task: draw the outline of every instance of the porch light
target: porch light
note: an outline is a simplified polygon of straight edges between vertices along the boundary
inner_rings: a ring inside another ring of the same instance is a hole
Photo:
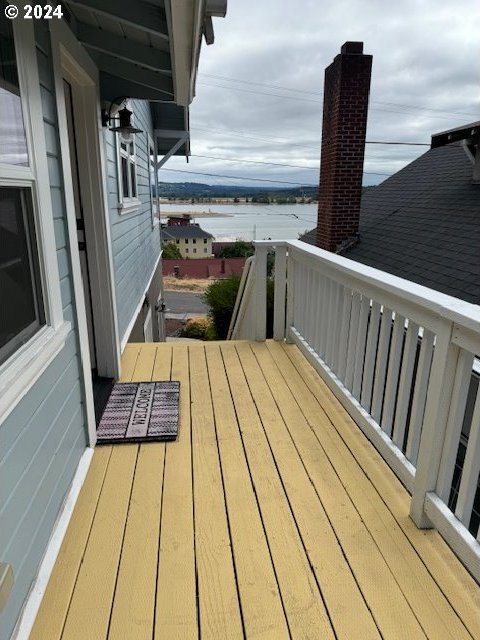
[[[120,133],[123,139],[127,142],[131,141],[133,134],[142,132],[143,131],[132,126],[131,121],[132,112],[125,106],[118,111],[118,118],[119,124],[118,126],[110,127],[110,131],[116,132]],[[112,101],[109,111],[103,110],[102,113],[102,125],[105,127],[115,122],[117,118],[111,115],[111,111],[114,104],[128,99],[121,97],[123,98],[118,98]]]

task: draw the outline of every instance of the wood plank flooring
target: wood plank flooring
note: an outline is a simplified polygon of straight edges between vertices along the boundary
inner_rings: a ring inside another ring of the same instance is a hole
[[[418,531],[408,516],[409,495],[295,346],[268,341],[264,343],[238,342],[195,344],[128,344],[123,357],[122,380],[181,380],[181,428],[177,442],[98,447],[67,532],[31,636],[32,640],[108,639],[145,640],[266,638],[339,639],[480,639],[480,589],[435,531]]]

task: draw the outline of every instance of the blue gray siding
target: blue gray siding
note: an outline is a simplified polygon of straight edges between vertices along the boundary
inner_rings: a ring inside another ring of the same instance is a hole
[[[14,566],[15,584],[6,608],[0,616],[0,640],[9,638],[38,569],[58,515],[82,454],[87,446],[87,432],[84,408],[78,340],[75,328],[74,299],[68,246],[55,104],[48,28],[40,21],[35,21],[38,60],[52,202],[64,317],[71,322],[73,327],[62,350],[40,378],[0,427],[0,449],[2,453],[0,465],[0,538],[1,560]]]
[[[116,142],[114,133],[107,130],[105,134],[106,148],[109,214],[110,218],[117,310],[120,339],[122,339],[144,293],[160,252],[160,231],[158,225],[152,230],[149,177],[148,134],[153,135],[153,127],[148,101],[131,101],[130,108],[134,111],[135,126],[142,129],[142,133],[135,135],[137,166],[137,188],[141,206],[137,211],[120,215],[118,207],[119,203]]]

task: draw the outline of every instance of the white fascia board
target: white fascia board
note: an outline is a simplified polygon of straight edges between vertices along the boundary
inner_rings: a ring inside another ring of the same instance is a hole
[[[204,0],[170,0],[165,2],[165,6],[170,32],[170,49],[173,77],[175,103],[181,106],[188,106],[193,99],[202,35],[202,24],[204,12]]]

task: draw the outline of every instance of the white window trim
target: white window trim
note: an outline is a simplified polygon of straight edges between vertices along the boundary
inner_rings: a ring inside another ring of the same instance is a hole
[[[0,186],[14,186],[31,188],[43,300],[46,324],[8,359],[0,366],[0,423],[2,423],[38,379],[62,348],[71,329],[70,323],[64,320],[63,314],[50,189],[41,99],[33,25],[32,21],[18,20],[13,22],[14,37],[21,99],[30,167],[16,167],[0,165]]]
[[[150,172],[150,162],[151,150],[153,151],[154,161],[154,166],[155,188],[157,205],[158,207],[158,158],[156,149],[156,145],[153,140],[149,133],[147,136],[148,152],[148,176],[150,192],[151,220],[152,218],[152,229],[154,229],[159,225],[160,221],[160,211],[158,211],[158,217],[155,216],[154,209],[155,201],[151,194],[151,190],[152,186],[150,180],[151,179]]]
[[[115,137],[115,142],[117,157],[117,167],[118,189],[119,202],[118,205],[119,214],[123,215],[137,211],[140,207],[142,203],[138,196],[138,164],[137,160],[135,134],[133,137],[134,154],[126,154],[121,148],[122,136],[118,133],[114,133]],[[129,191],[131,194],[131,182],[130,163],[133,162],[135,169],[136,191],[137,195],[134,197],[125,197],[123,194],[122,173],[121,160],[122,156],[127,158],[128,168],[127,175],[129,187]],[[126,104],[127,108],[130,108],[128,101]]]

